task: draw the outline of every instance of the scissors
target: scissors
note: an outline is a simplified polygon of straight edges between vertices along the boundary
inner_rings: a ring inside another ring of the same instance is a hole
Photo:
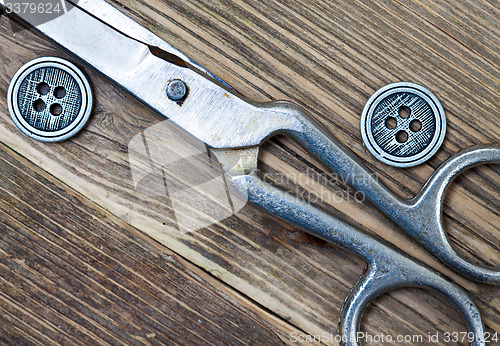
[[[342,307],[339,325],[339,332],[345,345],[358,345],[356,336],[361,315],[364,309],[373,298],[398,287],[421,286],[438,291],[448,299],[464,317],[467,326],[474,336],[473,345],[485,345],[483,324],[478,309],[464,290],[428,267],[408,257],[379,239],[369,235],[325,212],[261,180],[257,172],[259,146],[269,138],[278,134],[289,135],[302,144],[305,148],[358,190],[364,193],[368,199],[437,257],[461,274],[477,281],[500,284],[500,272],[483,268],[465,261],[451,247],[446,237],[441,218],[443,198],[447,187],[457,174],[479,164],[500,163],[500,146],[479,146],[470,148],[452,157],[436,170],[417,196],[410,200],[402,200],[377,181],[352,153],[346,149],[302,108],[290,102],[275,102],[260,104],[246,100],[224,82],[166,42],[144,28],[103,0],[83,0],[76,3],[66,2],[67,13],[49,22],[36,26],[39,31],[122,87],[158,113],[174,122],[193,136],[204,142],[217,157],[236,189],[247,196],[250,202],[270,213],[312,234],[360,255],[367,261],[366,270],[350,292]],[[166,86],[173,80],[181,80],[187,88],[187,95],[180,102],[171,98],[166,92]],[[17,15],[30,24],[30,18]]]

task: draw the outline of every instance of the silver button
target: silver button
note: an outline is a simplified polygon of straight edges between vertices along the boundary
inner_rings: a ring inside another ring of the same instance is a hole
[[[73,64],[63,59],[54,57],[42,57],[31,61],[23,66],[14,76],[9,86],[8,93],[8,106],[11,117],[18,128],[29,137],[46,142],[57,142],[70,138],[80,131],[89,119],[93,101],[91,89],[88,81],[81,71]]]
[[[443,108],[437,98],[428,89],[413,83],[400,82],[387,85],[371,96],[364,108],[361,119],[361,132],[364,144],[375,157],[386,164],[398,167],[411,167],[422,163],[432,157],[442,144],[446,131],[446,120]]]

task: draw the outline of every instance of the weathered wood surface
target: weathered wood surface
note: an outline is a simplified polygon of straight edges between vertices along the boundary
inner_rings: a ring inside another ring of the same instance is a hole
[[[288,343],[290,333],[316,334],[335,331],[341,303],[363,270],[363,261],[349,253],[308,236],[250,206],[230,218],[208,228],[189,234],[178,233],[169,203],[135,191],[128,162],[127,146],[133,136],[163,119],[93,71],[85,67],[95,89],[96,105],[90,125],[78,136],[61,144],[41,144],[20,134],[8,116],[5,96],[9,80],[21,65],[36,57],[50,55],[67,57],[46,40],[29,31],[14,32],[8,19],[0,18],[1,47],[0,97],[0,338],[5,344],[238,343]],[[253,100],[288,99],[303,105],[366,163],[397,195],[412,197],[439,164],[454,153],[473,144],[499,142],[500,73],[499,68],[500,10],[495,2],[391,1],[217,1],[148,1],[120,0],[113,3]],[[394,169],[376,161],[362,145],[358,122],[365,102],[374,91],[388,83],[403,80],[422,84],[434,92],[443,103],[449,125],[444,145],[428,163],[412,169]],[[460,176],[447,195],[444,218],[452,245],[471,261],[500,268],[499,174],[497,166],[484,166]],[[438,296],[419,289],[400,289],[375,300],[364,316],[361,329],[371,334],[410,335],[466,331],[458,313]],[[331,198],[320,206],[362,229],[380,236],[467,288],[481,311],[488,332],[500,331],[500,290],[495,287],[473,283],[452,272],[406,236],[372,205]],[[277,137],[265,145],[261,157],[263,173],[291,190],[312,193],[346,191],[346,185],[324,183],[327,170],[291,140]],[[279,174],[301,178],[282,182]]]

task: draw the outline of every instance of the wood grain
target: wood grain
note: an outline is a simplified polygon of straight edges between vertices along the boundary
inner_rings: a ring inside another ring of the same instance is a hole
[[[0,336],[5,344],[238,343],[289,343],[289,333],[318,334],[335,331],[341,303],[363,270],[363,261],[345,251],[297,231],[250,206],[222,222],[193,233],[181,234],[177,229],[172,207],[165,198],[155,198],[134,188],[126,148],[133,137],[163,119],[86,66],[82,66],[94,85],[96,105],[91,122],[81,134],[61,144],[49,145],[27,139],[12,125],[4,97],[0,98],[0,203],[1,241]],[[362,159],[373,172],[399,196],[414,196],[438,165],[453,154],[474,144],[500,141],[499,4],[483,1],[467,1],[451,4],[444,1],[282,1],[120,0],[112,3],[230,84],[244,95],[258,101],[285,99],[301,104]],[[382,237],[467,288],[482,313],[488,332],[500,331],[500,289],[470,282],[437,261],[370,204],[353,201],[349,187],[328,181],[328,170],[290,139],[278,137],[265,144],[261,158],[261,171],[271,181],[294,192],[326,194],[319,206],[366,231]],[[358,120],[368,96],[386,84],[400,80],[420,83],[435,93],[445,108],[449,128],[442,149],[426,164],[410,169],[396,169],[376,161],[362,145]],[[499,167],[486,166],[474,169],[457,179],[447,195],[444,218],[452,245],[471,261],[500,268]],[[361,328],[370,334],[409,335],[466,331],[458,313],[438,296],[418,289],[401,289],[378,298],[367,310]],[[11,77],[22,64],[38,56],[54,55],[69,58],[46,40],[31,31],[12,31],[19,25],[0,18],[1,54],[0,89],[4,96]],[[344,200],[333,198],[336,191],[343,191]]]
[[[60,183],[50,181],[50,177],[23,158],[2,146],[0,152],[2,171],[0,175],[2,198],[0,206],[2,235],[0,243],[1,262],[0,267],[0,307],[4,342],[13,344],[18,342],[80,344],[160,343],[164,344],[207,343],[220,344],[229,339],[233,343],[261,342],[265,340],[277,340],[288,335],[272,329],[276,319],[253,304],[249,306],[238,294],[182,258],[163,247],[149,241],[137,231]],[[282,321],[278,321],[285,329],[289,328]]]

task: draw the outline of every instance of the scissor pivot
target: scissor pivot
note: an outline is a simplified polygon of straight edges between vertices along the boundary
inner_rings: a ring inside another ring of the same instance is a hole
[[[181,80],[177,79],[173,79],[175,80],[170,81],[167,87],[167,96],[173,101],[178,101],[182,99],[186,96],[187,92],[187,87],[185,83]]]

